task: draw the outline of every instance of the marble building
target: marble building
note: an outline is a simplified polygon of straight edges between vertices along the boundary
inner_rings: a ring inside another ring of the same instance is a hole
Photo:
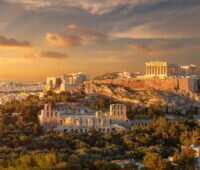
[[[53,127],[54,130],[61,131],[69,131],[86,132],[90,129],[95,129],[100,132],[108,133],[112,131],[113,130],[119,129],[123,129],[124,128],[119,125],[115,125],[114,121],[119,120],[123,121],[127,120],[126,115],[126,106],[121,104],[115,104],[111,105],[110,110],[110,112],[106,113],[99,111],[95,113],[90,110],[90,109],[73,106],[66,106],[52,107],[52,106],[48,104],[47,103],[41,111],[41,113],[39,116],[39,120],[41,125],[45,127]]]
[[[175,76],[179,75],[179,66],[176,64],[169,64],[168,62],[162,61],[156,61],[154,62],[149,62],[145,63],[146,67],[146,75],[144,76],[149,77],[164,77]]]
[[[198,66],[192,64],[190,65],[184,66],[180,66],[181,75],[183,76],[187,76],[200,75],[200,70]]]
[[[127,118],[126,114],[127,110],[126,107],[124,104],[111,104],[110,107],[110,118],[115,119],[121,120],[125,120],[126,122]]]
[[[76,88],[77,88],[77,86],[88,80],[89,80],[89,76],[86,74],[79,72],[80,73],[75,73],[61,76],[49,77],[47,77],[46,84],[44,90],[46,91],[50,91],[50,90],[55,92],[56,93],[60,93],[68,90],[72,90]]]

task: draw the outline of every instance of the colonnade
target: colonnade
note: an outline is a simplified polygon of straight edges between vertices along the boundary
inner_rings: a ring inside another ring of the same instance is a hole
[[[167,75],[168,71],[168,67],[166,66],[154,66],[156,65],[152,66],[154,65],[150,66],[151,65],[148,66],[147,64],[146,69],[146,75]]]

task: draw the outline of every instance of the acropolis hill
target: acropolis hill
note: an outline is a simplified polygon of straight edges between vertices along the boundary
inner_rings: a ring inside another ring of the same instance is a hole
[[[118,77],[111,79],[106,78],[89,80],[89,76],[82,73],[74,74],[66,76],[48,77],[47,82],[45,88],[46,91],[51,90],[57,93],[64,91],[69,91],[74,89],[74,91],[78,87],[83,84],[85,93],[90,95],[94,94],[102,94],[106,96],[110,96],[114,94],[112,90],[113,86],[117,86],[119,92],[124,90],[128,88],[130,90],[138,91],[147,90],[153,90],[166,92],[172,92],[180,95],[184,95],[190,98],[195,100],[199,100],[200,84],[200,71],[196,65],[182,66],[175,64],[171,64],[167,62],[163,61],[156,61],[150,62],[145,63],[146,69],[146,75],[138,75],[134,77],[128,72],[117,73]]]
[[[116,79],[98,80],[92,80],[84,83],[84,84],[87,88],[87,93],[92,93],[93,87],[93,85],[97,85],[95,86],[102,85],[114,85],[123,87],[127,87],[136,90],[145,90],[150,89],[159,90],[172,91],[179,86],[177,84],[177,79],[173,78],[164,78],[166,79],[155,78],[157,79],[153,78],[144,79],[138,78],[132,78],[130,79]]]
[[[187,91],[191,90],[191,92],[198,92],[194,89],[189,89],[191,88],[188,79],[183,77],[172,77],[168,78],[140,78],[122,79],[116,79],[98,80],[92,80],[84,83],[85,87],[87,87],[87,93],[92,93],[93,84],[94,85],[115,85],[123,87],[127,87],[136,90],[150,90],[171,91],[179,90],[187,92]]]
[[[200,84],[200,79],[199,72],[198,68],[194,65],[186,66],[179,66],[175,64],[169,64],[166,62],[155,61],[157,62],[152,62],[146,63],[146,74],[143,76],[138,76],[135,78],[126,78],[110,79],[94,80],[88,81],[84,83],[85,91],[88,94],[101,94],[109,96],[113,95],[112,88],[117,85],[119,91],[119,87],[123,88],[136,91],[148,90],[152,90],[170,92],[176,93],[176,94],[188,96],[190,98],[195,100],[199,100]]]

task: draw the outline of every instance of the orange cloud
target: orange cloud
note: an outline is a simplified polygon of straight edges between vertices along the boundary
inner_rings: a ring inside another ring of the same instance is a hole
[[[120,31],[114,31],[111,33],[113,38],[126,38],[145,39],[173,39],[192,38],[198,38],[200,37],[200,33],[196,29],[200,25],[196,24],[198,23],[192,24],[192,22],[190,26],[194,26],[194,28],[192,29],[185,29],[183,28],[187,27],[186,22],[183,21],[179,23],[174,23],[171,25],[166,22],[168,22],[165,18],[162,20],[157,20],[149,22],[147,22],[141,25],[132,27],[127,29],[128,30]]]
[[[61,60],[67,58],[68,58],[68,54],[67,56],[66,54],[54,51],[42,51],[39,53],[27,55],[24,57],[27,59],[39,59],[37,58],[43,59],[41,58],[46,59],[44,58],[48,59],[52,59]]]
[[[47,33],[45,37],[46,40],[50,45],[55,46],[70,47],[77,46],[81,45],[81,43],[78,37],[71,35],[66,35],[54,33]]]
[[[163,51],[176,49],[181,47],[181,45],[176,43],[162,40],[155,40],[145,44],[143,43],[133,43],[128,45],[128,47],[132,49],[137,52],[148,53],[154,53]]]
[[[104,43],[108,40],[108,36],[107,35],[91,29],[74,24],[69,24],[71,25],[68,25],[62,34],[58,33],[47,33],[45,37],[45,40],[50,44],[48,45],[56,46],[67,47],[71,47],[78,46],[91,43]]]
[[[24,48],[31,47],[31,43],[28,41],[19,41],[15,39],[10,39],[0,35],[0,47],[11,47]]]
[[[66,29],[66,32],[72,34],[72,35],[77,34],[78,38],[79,36],[80,38],[84,43],[84,41],[86,42],[90,42],[103,43],[107,41],[108,37],[107,35],[99,32],[95,30],[85,27],[74,24],[69,24]]]

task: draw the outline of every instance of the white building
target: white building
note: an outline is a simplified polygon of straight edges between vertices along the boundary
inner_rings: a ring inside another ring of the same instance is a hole
[[[162,61],[156,61],[154,62],[149,62],[145,63],[146,67],[146,75],[144,76],[149,77],[164,77],[175,76],[179,75],[179,66],[176,64],[169,64],[168,62]]]
[[[40,124],[46,127],[53,127],[55,131],[56,130],[61,131],[65,131],[63,130],[69,131],[86,132],[90,129],[94,129],[100,132],[111,132],[112,130],[119,129],[124,129],[124,128],[120,126],[113,123],[113,119],[116,120],[123,118],[123,114],[124,116],[126,110],[124,106],[118,105],[115,107],[113,104],[111,108],[118,108],[118,106],[120,106],[120,109],[114,117],[112,110],[109,114],[100,111],[95,113],[92,113],[90,109],[80,107],[70,106],[61,107],[53,108],[50,104],[46,104],[42,110],[40,116],[39,114],[39,118]]]
[[[67,75],[52,77],[47,77],[45,89],[45,91],[50,91],[50,90],[55,92],[58,93],[65,91],[74,89],[75,88],[79,85],[83,83],[85,81],[89,80],[89,76],[86,74],[79,72],[80,73],[75,73]]]
[[[163,77],[184,76],[188,76],[199,75],[200,73],[200,69],[195,65],[191,65],[193,64],[186,66],[180,66],[176,64],[171,64],[165,61],[152,61],[154,62],[149,62],[145,63],[146,67],[146,72],[145,76],[148,77]]]
[[[195,65],[191,65],[193,64],[186,66],[182,66],[180,67],[181,75],[186,76],[199,75],[200,73],[200,72],[199,68]]]
[[[131,74],[128,72],[122,72],[118,73],[118,78],[131,78]]]
[[[70,81],[71,85],[76,85],[81,84],[85,81],[89,80],[89,76],[86,74],[79,72],[78,73],[74,73],[69,75],[71,79],[71,83]]]
[[[200,145],[191,145],[191,147],[195,152],[195,157],[200,157]]]
[[[190,76],[186,77],[179,77],[178,80],[178,88],[179,88],[178,92],[182,94],[187,95],[196,100],[200,100],[197,98],[199,98],[200,88],[200,76]]]

